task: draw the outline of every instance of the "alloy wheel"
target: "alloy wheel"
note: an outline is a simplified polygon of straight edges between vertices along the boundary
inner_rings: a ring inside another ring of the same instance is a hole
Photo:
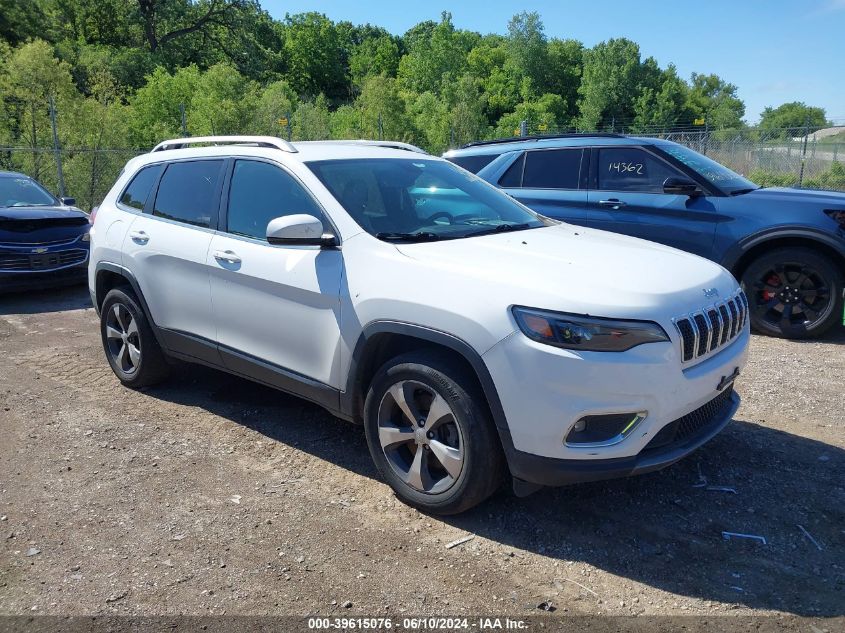
[[[784,263],[775,266],[764,272],[754,284],[752,308],[760,319],[783,330],[796,327],[808,327],[820,320],[826,318],[833,304],[830,288],[817,270],[800,263]]]
[[[454,414],[446,400],[431,387],[418,381],[406,380],[395,383],[387,390],[379,406],[378,415],[378,435],[381,448],[392,470],[410,487],[424,493],[436,494],[446,491],[454,485],[463,470],[464,462],[464,443],[462,433]]]
[[[106,314],[106,339],[109,352],[115,364],[123,372],[128,375],[132,374],[138,370],[141,358],[140,341],[137,322],[127,307],[120,303],[115,303]]]

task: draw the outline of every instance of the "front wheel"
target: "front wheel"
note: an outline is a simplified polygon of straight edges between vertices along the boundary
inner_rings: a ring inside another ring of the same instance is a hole
[[[742,275],[741,282],[748,299],[751,324],[757,332],[784,338],[800,339],[820,336],[838,322],[842,315],[843,307],[842,303],[843,273],[830,259],[809,249],[796,247],[772,250],[753,260]]]
[[[374,377],[365,402],[365,429],[371,455],[380,473],[402,501],[422,510],[436,514],[455,514],[471,508],[489,497],[501,484],[504,467],[502,450],[483,397],[471,376],[447,356],[434,352],[416,352],[403,355],[386,363]]]

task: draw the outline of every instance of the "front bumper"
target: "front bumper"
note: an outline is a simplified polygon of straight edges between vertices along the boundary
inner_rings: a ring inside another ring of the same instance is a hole
[[[0,293],[51,288],[84,283],[87,279],[87,272],[90,250],[87,244],[81,245],[78,241],[65,245],[44,247],[43,253],[31,254],[26,252],[36,249],[37,245],[20,248],[0,247]],[[25,267],[25,257],[40,258],[53,258],[45,262],[38,262],[38,266]],[[14,266],[5,269],[2,265],[7,260],[3,258],[14,258]]]
[[[559,486],[626,477],[660,470],[680,460],[710,440],[730,423],[740,404],[740,397],[729,387],[724,400],[711,417],[694,432],[679,439],[653,448],[646,447],[639,454],[629,457],[606,459],[558,459],[540,456],[513,449],[507,452],[508,464],[513,477],[527,483],[545,486]]]
[[[501,405],[501,415],[494,414],[511,472],[517,479],[542,485],[557,485],[627,476],[665,467],[707,442],[728,423],[738,407],[739,397],[733,393],[732,380],[745,365],[750,334],[747,322],[741,333],[712,356],[690,365],[680,361],[680,342],[672,332],[670,342],[642,345],[621,353],[575,352],[537,343],[516,332],[489,350],[483,357]],[[567,445],[565,438],[574,424],[585,416],[630,413],[647,412],[645,419],[620,441],[597,446]],[[706,419],[696,424],[694,432],[666,443],[666,435],[682,420],[701,411],[707,411]]]

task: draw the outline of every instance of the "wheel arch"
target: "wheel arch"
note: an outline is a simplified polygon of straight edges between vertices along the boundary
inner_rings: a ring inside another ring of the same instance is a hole
[[[391,358],[410,351],[426,349],[436,349],[443,350],[464,366],[475,379],[484,396],[506,455],[514,449],[508,425],[494,382],[480,354],[465,341],[453,335],[423,326],[395,321],[377,321],[366,326],[359,337],[352,355],[345,391],[342,395],[342,407],[356,423],[363,423],[363,405],[370,382],[380,367]]]
[[[111,289],[127,285],[133,292],[141,306],[155,336],[160,346],[165,347],[159,328],[157,327],[135,276],[126,268],[117,264],[109,262],[100,262],[96,265],[94,294],[92,298],[95,309],[99,315],[104,298]]]
[[[810,229],[775,230],[752,236],[744,240],[728,253],[721,263],[739,280],[752,261],[766,252],[779,248],[800,247],[813,249],[829,258],[845,273],[845,245],[838,243],[832,236]]]

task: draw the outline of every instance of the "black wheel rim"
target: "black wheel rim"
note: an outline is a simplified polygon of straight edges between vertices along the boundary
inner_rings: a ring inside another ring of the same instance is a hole
[[[138,369],[141,359],[141,349],[138,329],[136,320],[128,308],[122,304],[116,302],[107,312],[105,316],[105,329],[106,343],[113,362],[124,374],[129,375],[134,374]]]
[[[827,318],[833,306],[832,295],[829,285],[818,271],[811,267],[798,262],[788,262],[773,266],[765,270],[753,283],[753,291],[749,294],[752,299],[751,309],[759,320],[781,331],[808,329]]]

